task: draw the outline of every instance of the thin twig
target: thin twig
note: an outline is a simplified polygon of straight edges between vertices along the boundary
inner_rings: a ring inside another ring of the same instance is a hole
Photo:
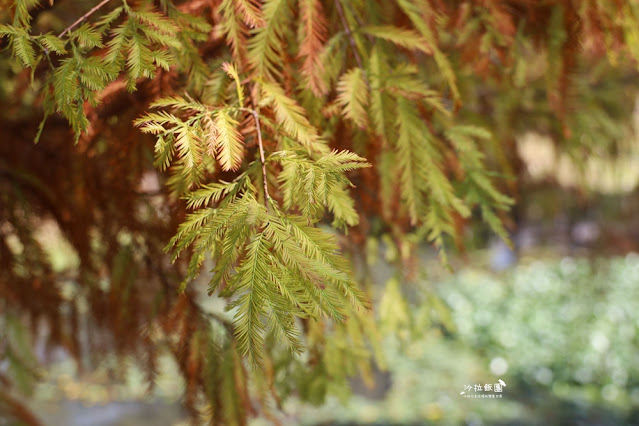
[[[346,8],[347,6],[350,10],[352,15],[357,22],[360,27],[364,27],[365,25],[364,23],[357,13],[353,8],[351,3],[346,3]],[[368,34],[366,35],[370,42],[372,43],[374,42],[374,38],[372,35]]]
[[[55,68],[50,57],[48,48],[47,48],[37,41],[37,40],[35,41],[38,45],[43,51],[46,57],[50,67],[53,69]]]
[[[111,0],[102,0],[101,2],[86,13],[69,26],[62,31],[58,36],[60,38],[64,36],[65,34],[71,30],[90,16],[103,6]]]
[[[340,0],[336,0],[335,3],[337,11],[345,31],[349,39],[356,61],[360,69],[364,70],[362,61],[358,51],[356,43],[351,31],[350,27],[345,17]]]
[[[268,210],[268,203],[270,196],[268,192],[267,181],[267,177],[265,163],[265,158],[262,137],[258,113],[254,110],[250,110],[250,111],[254,118],[256,125],[256,130],[258,138],[258,142],[260,157],[261,165],[263,176],[263,182],[265,198],[264,203]]]

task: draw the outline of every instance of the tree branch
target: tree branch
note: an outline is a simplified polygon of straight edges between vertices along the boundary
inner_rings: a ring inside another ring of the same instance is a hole
[[[364,70],[362,61],[358,51],[356,43],[349,25],[345,17],[343,9],[341,4],[341,0],[336,0],[335,3],[337,11],[345,31],[347,35],[353,51],[355,59],[359,67]]]
[[[357,22],[360,27],[364,27],[365,25],[361,18],[360,17],[354,9],[351,3],[346,3],[346,7],[349,8],[352,15]],[[374,37],[372,35],[368,34],[366,36],[371,43],[375,42],[374,41]]]
[[[79,24],[85,20],[103,6],[111,0],[102,0],[100,3],[95,6],[69,26],[62,31],[58,36],[59,38],[63,37],[66,33],[70,31]]]
[[[0,390],[0,407],[3,408],[3,412],[8,413],[11,420],[11,417],[29,426],[41,426],[42,424],[36,416],[31,412],[29,408],[4,390]]]
[[[263,182],[265,198],[264,203],[268,210],[268,202],[270,198],[267,185],[267,177],[265,163],[265,158],[262,137],[258,112],[252,109],[244,109],[251,113],[255,121],[256,126],[256,130],[258,138],[258,142],[260,157],[261,166],[263,175]]]

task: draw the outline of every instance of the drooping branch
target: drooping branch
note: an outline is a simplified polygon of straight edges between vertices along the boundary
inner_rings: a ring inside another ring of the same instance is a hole
[[[270,198],[267,185],[267,178],[265,162],[265,157],[262,137],[258,111],[246,108],[241,108],[241,110],[247,111],[251,113],[255,121],[257,137],[258,137],[258,144],[260,156],[260,159],[263,177],[263,183],[265,198],[264,203],[268,209],[268,202]]]
[[[356,43],[349,25],[345,17],[343,9],[341,4],[341,0],[336,0],[335,3],[337,11],[343,26],[352,48],[355,59],[359,67],[364,71],[363,63],[359,54]]]
[[[70,31],[85,20],[94,13],[111,0],[102,0],[100,3],[95,6],[65,29],[58,35],[59,38],[63,37],[66,33]]]
[[[347,21],[342,7],[341,0],[336,0],[335,3],[337,11],[347,36],[350,44],[353,51],[354,56],[359,68],[362,70],[363,77],[367,87],[370,89],[369,83],[363,63],[355,40],[350,27]]]
[[[357,23],[360,27],[364,27],[366,25],[362,20],[361,18],[354,9],[352,4],[350,3],[346,3],[346,6],[350,11],[353,17],[357,22]],[[371,43],[375,42],[374,41],[374,37],[371,34],[366,34],[366,36]]]
[[[7,392],[0,390],[0,407],[7,413],[15,419],[29,426],[41,426],[42,424],[34,414],[29,410],[30,409],[17,399],[12,396]]]

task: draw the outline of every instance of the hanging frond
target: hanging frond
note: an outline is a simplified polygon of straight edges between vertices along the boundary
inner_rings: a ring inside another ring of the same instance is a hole
[[[161,135],[157,139],[154,150],[156,159],[153,165],[158,168],[162,171],[165,171],[170,165],[173,158],[174,152],[174,145],[170,139],[168,140]],[[158,133],[162,132],[164,129],[163,127],[158,125],[154,131]],[[142,130],[148,130],[148,127]]]
[[[246,203],[240,200],[233,206],[224,209],[224,213],[229,212],[234,212],[235,214],[224,215],[220,217],[219,221],[213,224],[214,226],[206,230],[206,233],[199,237],[201,242],[209,242],[217,245],[220,254],[217,256],[215,268],[213,270],[214,274],[209,283],[208,293],[211,294],[218,289],[224,289],[224,286],[230,285],[233,271],[236,264],[245,248],[245,243],[252,233],[251,228],[246,223],[246,219],[248,215]],[[200,243],[200,250],[206,249],[206,244]],[[232,289],[224,294],[232,294]],[[214,233],[221,232],[221,236]],[[222,233],[227,228],[228,232]]]
[[[337,81],[341,72],[346,59],[347,44],[346,37],[341,31],[331,37],[328,41],[318,53],[318,62],[321,63],[323,68],[322,79],[327,89],[331,88]]]
[[[30,67],[34,67],[36,60],[35,55],[35,51],[28,35],[18,32],[12,39],[12,43],[15,55],[22,61],[25,66]]]
[[[60,55],[67,54],[66,45],[66,41],[61,39],[53,34],[45,34],[39,37],[42,43],[47,49]]]
[[[426,0],[417,0],[413,1],[405,0],[397,0],[398,4],[401,9],[408,17],[412,23],[433,50],[433,57],[447,83],[454,101],[459,103],[461,95],[457,86],[457,78],[451,63],[447,57],[438,47],[436,35],[429,25],[430,17],[428,13],[433,11]]]
[[[401,174],[401,194],[413,224],[416,224],[420,216],[425,210],[424,191],[427,190],[426,184],[427,180],[427,169],[429,165],[423,158],[427,157],[425,136],[421,120],[408,102],[400,99],[398,103],[397,125],[398,129],[397,149],[398,169]]]
[[[302,38],[300,44],[298,56],[304,59],[301,70],[312,92],[317,96],[321,96],[325,94],[327,90],[326,83],[322,77],[325,70],[325,65],[321,60],[321,53],[327,38],[327,24],[322,5],[320,0],[299,0],[301,24],[300,29]]]
[[[393,97],[388,94],[385,89],[387,79],[389,71],[385,55],[378,47],[374,47],[370,57],[368,74],[371,88],[370,99],[370,115],[371,121],[378,135],[382,137],[387,142],[395,139],[395,103]]]
[[[264,25],[264,21],[258,0],[236,0],[236,6],[242,17],[247,26],[251,28],[255,28],[260,27]]]
[[[335,173],[343,172],[369,167],[371,165],[363,158],[354,153],[345,150],[341,151],[334,150],[329,153],[321,157],[317,162],[318,166],[328,172]]]
[[[128,15],[126,21],[111,31],[111,40],[106,44],[107,50],[104,58],[107,63],[117,67],[126,69],[127,90],[132,91],[136,90],[136,80],[140,78],[150,78],[154,76],[157,67],[168,69],[177,62],[175,56],[165,49],[169,48],[177,50],[183,49],[185,46],[177,37],[180,28],[170,19],[155,10],[143,7],[139,9],[125,8]],[[85,31],[81,33],[86,40],[85,43],[92,40],[87,35],[92,33]],[[90,27],[91,31],[100,34],[98,29]],[[163,47],[164,49],[157,49],[157,45]]]
[[[366,80],[363,71],[359,68],[353,68],[342,76],[337,85],[337,103],[343,107],[343,115],[352,120],[359,128],[365,128],[368,122],[366,110],[368,103],[368,89]]]
[[[470,216],[470,210],[456,194],[450,181],[441,170],[441,159],[432,144],[431,135],[415,109],[408,100],[400,99],[398,103],[398,122],[399,136],[397,142],[397,167],[400,174],[401,189],[401,195],[406,205],[411,222],[415,225],[422,225],[423,233],[439,248],[442,261],[446,262],[443,235],[455,236],[455,229],[453,223],[453,212],[465,217]]]
[[[252,36],[248,42],[248,58],[249,62],[259,75],[276,81],[281,72],[280,67],[281,57],[285,47],[284,39],[292,13],[290,0],[266,0],[262,7],[264,26],[252,30]]]
[[[168,97],[157,99],[150,103],[149,108],[166,108],[168,107],[182,110],[182,111],[205,112],[209,111],[207,107],[202,104],[191,99],[186,99],[182,97],[173,95]]]
[[[237,179],[231,182],[226,182],[222,181],[210,184],[206,184],[188,194],[186,198],[187,200],[187,207],[193,209],[199,209],[211,203],[218,203],[224,199],[225,203],[231,202],[238,196],[240,192],[246,189],[248,182],[248,178],[246,174],[243,174]]]
[[[308,258],[317,261],[313,262],[316,272],[333,281],[337,284],[337,288],[347,297],[352,305],[359,309],[366,309],[370,306],[368,300],[351,279],[348,265],[339,252],[334,236],[318,228],[307,225],[305,220],[301,218],[287,218],[279,217],[283,219],[281,223],[285,228],[289,234],[294,236],[296,242]]]
[[[240,265],[237,271],[236,280],[234,284],[237,293],[241,294],[236,302],[231,305],[238,308],[234,317],[235,333],[240,353],[247,356],[253,365],[261,366],[263,356],[263,333],[265,328],[261,318],[267,312],[265,308],[267,295],[265,289],[273,280],[269,271],[270,257],[266,238],[262,235],[258,235],[247,247],[247,257]]]
[[[201,157],[203,149],[198,138],[193,129],[183,123],[177,129],[175,133],[175,146],[178,157],[185,168],[187,172],[195,168],[201,161]]]
[[[100,32],[104,32],[115,20],[119,18],[124,11],[124,6],[120,6],[115,8],[110,12],[101,17],[94,25],[99,29]]]
[[[264,98],[263,104],[272,106],[274,110],[276,120],[290,136],[311,152],[327,150],[318,136],[317,131],[309,122],[302,107],[293,99],[287,96],[283,89],[278,85],[266,82],[261,85]]]
[[[433,53],[433,47],[431,46],[429,41],[413,30],[390,26],[386,25],[387,26],[369,26],[359,29],[366,34],[385,40],[407,49],[420,51],[429,55]]]
[[[446,137],[453,143],[465,175],[464,184],[468,187],[467,204],[479,203],[484,219],[495,233],[505,241],[509,242],[509,235],[502,222],[495,213],[495,210],[506,210],[513,204],[513,200],[499,191],[492,183],[489,174],[484,165],[484,156],[473,139],[488,141],[493,137],[487,130],[474,126],[467,125],[452,127],[446,131]]]
[[[13,3],[14,8],[13,12],[13,16],[12,25],[15,27],[21,27],[28,31],[30,28],[30,23],[32,18],[30,14],[30,9],[40,4],[40,0],[14,0]]]
[[[345,185],[334,185],[331,190],[327,198],[327,205],[331,213],[333,213],[335,220],[333,223],[334,227],[346,229],[347,226],[355,226],[359,224],[359,215],[356,210],[353,199],[351,198]]]
[[[217,211],[212,208],[202,208],[193,213],[187,215],[186,220],[179,225],[177,233],[173,236],[168,244],[165,248],[165,251],[174,249],[172,261],[177,259],[184,248],[188,247],[198,236],[197,230],[211,221],[217,215]]]
[[[79,27],[69,33],[69,38],[76,41],[80,47],[84,48],[89,49],[97,47],[103,47],[102,40],[102,34],[100,30],[89,24],[85,23]]]
[[[0,24],[0,37],[7,37],[12,48],[13,55],[19,58],[25,67],[33,67],[35,64],[35,51],[32,45],[29,33],[23,28]]]
[[[215,115],[215,125],[217,132],[217,136],[215,139],[216,153],[223,170],[237,170],[241,164],[244,152],[244,147],[241,134],[237,130],[238,122],[231,117],[225,110],[221,109]]]
[[[419,100],[425,105],[447,116],[451,115],[450,107],[447,107],[439,92],[430,88],[419,74],[416,67],[412,65],[403,65],[395,68],[393,72],[388,75],[385,84],[385,88],[390,92],[408,99]]]
[[[351,152],[345,151],[333,151],[323,156],[315,162],[309,158],[298,155],[293,152],[281,151],[273,154],[271,160],[282,163],[282,171],[278,177],[283,195],[284,205],[286,209],[298,208],[306,217],[314,218],[322,214],[325,207],[331,207],[329,203],[333,203],[333,210],[348,211],[350,202],[345,199],[331,198],[334,192],[339,190],[345,185],[350,185],[349,181],[343,176],[343,172],[371,166],[364,159]],[[336,204],[343,200],[344,204]]]
[[[51,79],[56,111],[65,116],[73,128],[77,142],[81,133],[86,131],[89,124],[84,107],[85,101],[94,106],[98,104],[97,91],[104,89],[108,83],[116,77],[116,71],[97,57],[90,57],[86,58],[78,54],[62,60],[60,64],[56,69]]]
[[[175,44],[175,41],[169,39],[165,39],[164,36],[174,36],[182,29],[173,22],[173,21],[163,14],[149,8],[139,8],[141,9],[130,10],[129,15],[140,23],[140,29],[151,38],[156,37],[158,38],[154,41],[169,40],[168,44]]]
[[[238,62],[242,62],[242,60],[246,55],[246,43],[248,32],[234,0],[222,0],[217,10],[221,18],[219,26],[220,31],[226,36],[226,41],[230,48],[234,59]]]

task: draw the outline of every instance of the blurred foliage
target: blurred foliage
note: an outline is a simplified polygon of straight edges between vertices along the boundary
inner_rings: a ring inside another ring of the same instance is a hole
[[[388,360],[391,385],[381,400],[357,396],[344,405],[333,399],[320,409],[291,403],[289,410],[299,415],[303,424],[441,424],[449,425],[548,424],[620,425],[636,423],[639,410],[639,313],[636,308],[639,303],[639,255],[631,254],[621,258],[601,259],[595,262],[567,257],[560,260],[524,260],[521,265],[499,275],[474,267],[464,268],[452,276],[419,281],[416,285],[417,298],[407,300],[405,295],[390,296],[395,302],[410,307],[405,322],[383,317],[382,308],[380,322],[385,331],[383,348]],[[466,384],[495,383],[499,377],[506,382],[502,399],[468,399],[460,395]],[[428,300],[443,304],[447,313],[442,316],[442,310]],[[382,304],[389,303],[387,288]],[[394,278],[387,285],[395,288]]]

